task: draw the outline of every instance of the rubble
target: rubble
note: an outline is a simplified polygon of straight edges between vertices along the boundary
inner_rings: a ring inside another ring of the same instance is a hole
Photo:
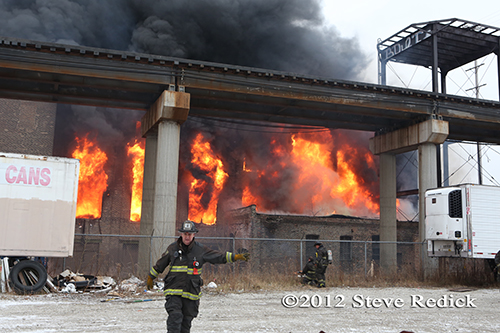
[[[68,294],[87,293],[100,293],[112,298],[109,300],[122,299],[125,295],[136,294],[160,294],[163,287],[163,282],[156,282],[153,290],[145,290],[145,281],[133,276],[118,283],[110,276],[95,276],[72,272],[68,269],[53,278],[47,275],[47,280],[45,285],[42,290],[47,294],[54,293],[64,293]],[[10,292],[7,288],[8,284],[4,282],[2,292]],[[5,270],[3,267],[0,271],[5,281]]]
[[[217,288],[217,284],[213,281],[212,281],[208,283],[206,287],[209,288]]]
[[[118,289],[122,291],[135,293],[141,291],[142,288],[145,284],[145,282],[141,280],[134,276],[132,276],[132,277],[126,280],[124,280],[119,284]]]
[[[76,287],[75,284],[71,283],[67,283],[65,287],[60,290],[61,293],[77,293]]]
[[[97,292],[104,293],[112,291],[117,285],[117,284],[113,278],[108,276],[98,276],[86,275],[78,273],[75,273],[69,270],[65,270],[52,280],[48,279],[47,284],[55,289],[55,291],[65,293],[88,292]]]

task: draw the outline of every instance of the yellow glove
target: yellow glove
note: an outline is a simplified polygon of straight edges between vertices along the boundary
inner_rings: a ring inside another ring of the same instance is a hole
[[[235,257],[236,262],[237,260],[241,260],[248,261],[250,258],[250,253],[244,253],[240,254],[236,254]]]
[[[152,277],[148,275],[147,280],[147,289],[150,290],[153,288],[153,284],[154,282]]]

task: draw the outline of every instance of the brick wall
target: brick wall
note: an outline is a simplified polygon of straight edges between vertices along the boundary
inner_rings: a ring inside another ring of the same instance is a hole
[[[57,105],[52,103],[45,103],[4,99],[0,99],[0,151],[15,153],[52,156],[53,151],[54,131]]]
[[[301,248],[300,242],[279,241],[267,242],[263,241],[259,242],[241,241],[240,248],[251,249],[253,256],[252,262],[258,266],[271,264],[282,263],[286,266],[291,264],[297,267],[300,263],[300,255],[304,260],[315,253],[314,240],[321,240],[325,247],[332,250],[334,258],[334,264],[346,271],[364,270],[365,258],[365,250],[368,264],[372,259],[377,266],[379,259],[379,237],[379,219],[366,219],[340,215],[322,216],[317,217],[309,216],[266,214],[258,213],[254,205],[231,211],[225,216],[224,221],[212,232],[222,236],[228,236],[233,235],[244,238],[259,238],[294,239],[303,240]],[[418,246],[411,244],[398,244],[397,250],[399,267],[404,267],[417,271],[416,263],[419,255]],[[397,229],[397,242],[418,242],[418,223],[406,222],[398,222]]]

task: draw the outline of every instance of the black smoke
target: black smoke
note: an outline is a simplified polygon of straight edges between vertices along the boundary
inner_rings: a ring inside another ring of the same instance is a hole
[[[356,80],[368,63],[367,57],[361,50],[356,39],[342,37],[335,27],[327,26],[323,17],[319,0],[114,0],[2,0],[0,4],[0,35],[35,40],[131,51],[278,70],[305,74],[327,76],[332,78]]]
[[[361,50],[356,38],[344,38],[334,26],[328,26],[323,17],[320,0],[0,0],[0,36],[145,53],[277,70],[338,79],[355,80],[361,77],[368,63],[368,57]],[[190,118],[182,127],[182,142],[188,142],[198,132],[202,131],[230,168],[227,172],[236,179],[241,171],[242,156],[252,156],[254,164],[264,165],[269,162],[271,155],[269,143],[274,135],[265,133],[268,129],[253,128],[248,130],[229,129],[218,123],[208,120]],[[99,108],[66,106],[59,107],[56,139],[65,144],[80,132],[93,132],[105,144],[125,145],[130,139],[136,121],[139,117],[137,113]],[[268,196],[270,204],[285,204],[288,196],[287,185],[294,181],[295,170],[285,168],[279,170],[281,187],[273,183],[273,192]],[[184,169],[196,173],[196,169],[190,166],[189,147],[181,146],[181,159],[180,178],[182,183]],[[229,181],[228,186],[233,187],[236,199],[242,188],[237,181]],[[376,184],[371,174],[367,179],[368,184]],[[290,140],[290,135],[281,135],[279,140]],[[226,201],[233,195],[226,193]],[[283,210],[294,211],[285,206]],[[362,144],[367,144],[365,135]],[[267,190],[264,183],[261,190]]]

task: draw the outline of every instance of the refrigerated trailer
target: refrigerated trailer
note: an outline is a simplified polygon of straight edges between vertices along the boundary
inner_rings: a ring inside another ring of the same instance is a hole
[[[474,184],[465,184],[456,186],[427,190],[425,196],[425,208],[426,238],[428,242],[428,256],[434,256],[459,257],[489,259],[494,259],[500,248],[500,187]]]
[[[451,257],[485,259],[492,269],[496,280],[500,282],[500,187],[474,184],[463,184],[455,186],[427,190],[425,194],[425,207],[426,239],[428,243],[428,255],[434,257]]]
[[[77,200],[79,168],[79,161],[76,159],[46,156],[40,156],[9,153],[0,153],[0,257],[67,257],[73,255],[75,220]],[[39,267],[33,272],[22,272],[17,264],[11,271],[11,276],[14,271],[28,278],[33,275],[40,274]],[[30,263],[23,263],[22,266],[35,265]],[[34,289],[28,287],[24,291]]]

